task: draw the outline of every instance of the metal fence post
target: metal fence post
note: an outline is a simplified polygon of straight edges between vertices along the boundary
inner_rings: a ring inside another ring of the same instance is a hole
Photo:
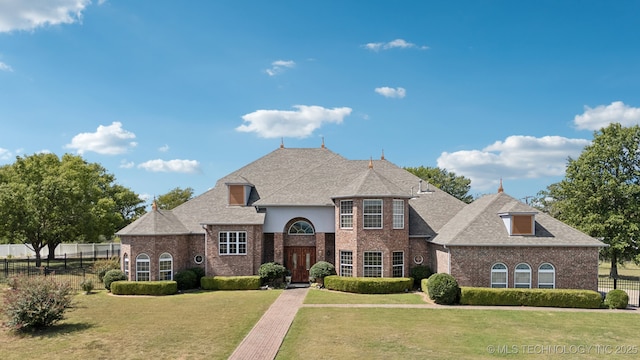
[[[614,278],[613,281],[613,289],[617,289],[617,278]]]
[[[64,253],[64,268],[66,271],[67,267],[67,255],[68,254]]]

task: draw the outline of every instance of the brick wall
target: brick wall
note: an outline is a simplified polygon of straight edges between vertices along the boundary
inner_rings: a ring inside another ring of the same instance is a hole
[[[597,290],[598,248],[570,247],[448,247],[451,253],[451,273],[462,286],[469,286],[490,287],[491,267],[498,262],[504,263],[508,269],[508,287],[512,288],[514,284],[514,271],[517,264],[522,263],[528,264],[531,269],[531,283],[533,288],[537,288],[538,278],[538,267],[544,263],[551,263],[555,268],[556,278],[555,276],[556,288],[564,288]],[[438,272],[442,272],[441,259],[438,257]]]
[[[259,266],[261,265],[263,249],[262,248],[262,225],[208,225],[206,230],[207,234],[206,239],[206,272],[207,276],[235,276],[254,275],[258,273]],[[246,232],[247,238],[247,254],[229,255],[219,255],[219,232],[222,231],[242,231]]]

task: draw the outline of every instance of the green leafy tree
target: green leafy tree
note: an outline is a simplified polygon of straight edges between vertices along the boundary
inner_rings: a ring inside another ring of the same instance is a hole
[[[473,196],[469,194],[471,180],[463,176],[458,176],[454,173],[440,168],[419,166],[421,167],[405,167],[404,169],[442,190],[462,201],[466,203],[470,203],[474,200]]]
[[[186,202],[192,198],[195,191],[190,187],[183,189],[176,187],[165,194],[161,195],[156,199],[156,203],[159,209],[170,210]]]
[[[616,123],[595,132],[592,144],[586,147],[577,159],[569,159],[565,177],[562,181],[551,185],[539,194],[538,207],[559,219],[578,228],[589,235],[600,239],[609,246],[601,250],[601,256],[611,262],[610,276],[617,277],[617,265],[632,260],[639,263],[640,243],[640,126],[626,127]]]
[[[0,237],[9,238],[11,242],[21,242],[30,246],[36,255],[36,267],[41,265],[40,252],[47,245],[49,250],[49,259],[54,256],[55,249],[61,242],[95,242],[105,238],[111,238],[116,230],[126,225],[136,217],[144,213],[143,201],[130,190],[113,183],[115,178],[97,163],[88,163],[79,156],[65,154],[60,158],[53,154],[36,154],[28,157],[17,157],[15,163],[0,167],[0,219]]]

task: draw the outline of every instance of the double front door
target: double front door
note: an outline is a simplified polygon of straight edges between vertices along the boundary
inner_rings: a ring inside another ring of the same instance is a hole
[[[316,258],[316,247],[309,247],[293,246],[291,247],[285,247],[284,257],[285,267],[291,272],[292,282],[309,282],[309,270],[312,265],[315,264]]]

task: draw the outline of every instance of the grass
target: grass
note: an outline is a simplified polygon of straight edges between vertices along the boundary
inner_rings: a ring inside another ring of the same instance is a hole
[[[279,351],[277,359],[441,359],[494,359],[498,357],[521,358],[558,358],[558,354],[541,353],[543,347],[565,351],[559,358],[575,358],[577,354],[566,354],[581,345],[585,353],[578,355],[580,359],[601,358],[617,354],[601,352],[616,351],[616,346],[627,345],[639,353],[640,341],[636,335],[640,330],[640,314],[624,311],[590,312],[537,310],[533,311],[506,310],[365,308],[301,308],[298,313]],[[595,345],[610,346],[608,350],[597,351]],[[491,353],[491,349],[499,349],[503,354]]]
[[[632,262],[627,262],[621,265],[618,265],[618,274],[621,276],[630,277],[634,277],[640,279],[640,267]],[[601,261],[599,264],[598,271],[599,275],[604,275],[608,276],[610,272],[611,266],[610,261]]]
[[[310,289],[310,290],[304,301],[305,304],[425,304],[420,294],[413,293],[387,294],[382,295],[380,294],[360,294],[346,293],[326,290]]]
[[[76,307],[68,313],[67,319],[49,329],[29,334],[14,334],[4,329],[0,330],[0,347],[3,359],[45,358],[50,359],[147,359],[151,358],[166,359],[226,359],[281,292],[282,291],[241,291],[190,293],[181,295],[161,297],[115,297],[102,291],[89,295],[78,295]]]

